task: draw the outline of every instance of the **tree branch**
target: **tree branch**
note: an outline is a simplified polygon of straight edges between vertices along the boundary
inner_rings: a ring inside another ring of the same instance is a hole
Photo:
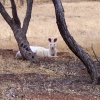
[[[0,1],[0,12],[2,16],[12,29],[13,26],[13,22],[12,19],[6,11],[4,7]]]
[[[15,24],[17,24],[20,28],[21,26],[21,24],[17,14],[17,11],[16,6],[14,0],[9,0],[11,1],[12,9],[13,20]]]
[[[32,8],[33,2],[33,0],[27,0],[27,7],[26,16],[23,23],[23,27],[22,28],[25,34],[27,33],[27,31],[31,17]]]
[[[99,64],[100,64],[100,62],[93,48],[93,44],[92,43],[91,48],[96,59]]]

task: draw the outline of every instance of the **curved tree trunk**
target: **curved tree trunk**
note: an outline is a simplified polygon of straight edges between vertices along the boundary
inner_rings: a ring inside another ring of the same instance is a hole
[[[84,49],[80,46],[78,44],[73,38],[70,34],[67,28],[67,27],[64,16],[64,10],[62,4],[60,0],[52,0],[54,4],[56,16],[56,20],[57,22],[58,28],[62,37],[63,37],[63,39],[70,49],[83,63],[86,67],[88,72],[90,75],[92,79],[94,84],[100,84],[100,78],[98,73],[97,66],[89,55],[89,54],[84,51],[86,50],[82,50]]]
[[[33,61],[36,60],[35,54],[32,52],[29,46],[29,42],[27,40],[26,35],[29,24],[30,21],[32,8],[33,0],[27,0],[27,9],[25,18],[23,23],[23,27],[21,29],[21,24],[17,14],[17,11],[16,6],[14,0],[10,0],[11,2],[12,8],[12,12],[13,18],[10,17],[1,3],[0,1],[0,12],[3,17],[7,23],[8,23],[12,30],[14,34],[14,35],[19,47],[19,49],[24,59]]]

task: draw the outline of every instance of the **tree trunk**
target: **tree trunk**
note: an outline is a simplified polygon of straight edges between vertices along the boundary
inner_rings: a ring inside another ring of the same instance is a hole
[[[12,12],[13,18],[10,17],[1,3],[0,1],[0,12],[3,17],[9,25],[11,28],[14,34],[16,40],[18,44],[19,49],[24,59],[33,61],[36,60],[36,56],[35,55],[32,51],[29,46],[29,44],[27,40],[26,35],[29,24],[30,21],[32,8],[33,0],[27,0],[27,8],[26,15],[24,21],[23,26],[21,29],[21,24],[17,14],[17,11],[16,6],[14,0],[10,0],[11,2],[12,8]]]
[[[86,67],[89,74],[90,74],[92,81],[93,79],[93,84],[100,84],[100,78],[98,73],[97,66],[89,55],[89,54],[84,51],[86,50],[82,50],[84,49],[80,46],[78,44],[73,38],[70,34],[67,28],[67,27],[64,16],[64,10],[62,4],[60,0],[52,0],[55,8],[56,18],[57,23],[58,27],[59,30],[61,35],[63,38],[63,39],[70,49],[83,63]]]

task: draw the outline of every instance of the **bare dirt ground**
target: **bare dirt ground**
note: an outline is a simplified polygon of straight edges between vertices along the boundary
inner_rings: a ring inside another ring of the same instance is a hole
[[[92,85],[90,76],[89,76],[85,67],[78,59],[73,57],[66,52],[59,52],[57,58],[39,58],[40,62],[38,63],[31,63],[28,61],[17,60],[14,58],[16,51],[10,50],[0,50],[0,100],[99,100],[100,98],[100,86],[98,85]],[[100,70],[100,68],[97,69]]]

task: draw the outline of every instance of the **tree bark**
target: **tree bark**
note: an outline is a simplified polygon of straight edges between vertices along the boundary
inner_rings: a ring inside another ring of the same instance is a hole
[[[73,38],[70,34],[67,28],[67,27],[64,16],[64,10],[62,4],[60,0],[52,0],[55,8],[56,18],[57,23],[58,27],[58,28],[63,39],[70,49],[83,63],[86,67],[89,74],[90,74],[92,81],[93,79],[93,84],[100,84],[100,76],[97,69],[97,65],[95,63],[89,55],[90,54],[86,53],[84,49],[80,46],[78,44]]]
[[[3,17],[7,23],[8,23],[12,30],[14,34],[16,40],[18,44],[19,49],[24,59],[33,61],[36,60],[36,56],[35,55],[32,51],[29,46],[29,42],[27,40],[26,34],[28,27],[30,21],[32,8],[33,0],[27,0],[27,10],[25,20],[23,24],[23,28],[21,28],[21,24],[17,14],[17,11],[16,6],[14,0],[9,0],[11,1],[12,11],[13,18],[10,17],[8,13],[7,13],[5,9],[1,3],[0,1],[0,12]]]

